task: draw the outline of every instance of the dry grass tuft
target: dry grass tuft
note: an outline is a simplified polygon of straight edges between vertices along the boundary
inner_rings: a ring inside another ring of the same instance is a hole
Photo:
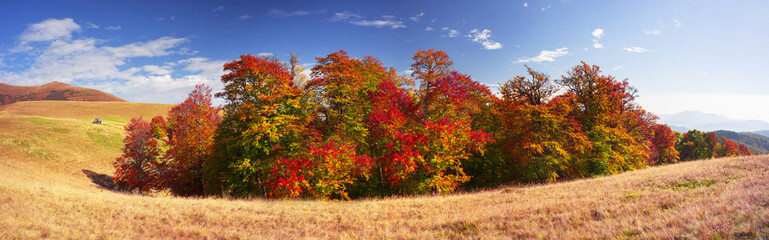
[[[542,185],[512,186],[478,192],[436,196],[399,197],[348,202],[329,202],[310,200],[236,200],[212,198],[177,198],[161,194],[145,196],[113,192],[105,181],[113,171],[111,164],[120,149],[109,142],[122,137],[122,123],[116,121],[96,126],[80,117],[63,113],[14,116],[18,112],[33,112],[28,109],[15,109],[16,113],[0,112],[0,199],[0,239],[54,238],[143,239],[151,238],[234,239],[294,239],[298,238],[367,239],[504,239],[517,238],[574,239],[614,239],[618,238],[667,239],[769,238],[769,156],[704,160],[652,168],[605,177]],[[114,106],[104,106],[104,112]]]

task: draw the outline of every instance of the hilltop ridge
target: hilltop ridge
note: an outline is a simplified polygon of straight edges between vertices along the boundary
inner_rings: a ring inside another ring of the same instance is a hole
[[[26,101],[39,101],[43,100],[66,101],[91,101],[114,102],[125,102],[127,101],[108,93],[94,89],[75,86],[65,83],[55,81],[37,86],[18,86],[2,83],[0,83],[0,105],[5,105],[17,102]]]

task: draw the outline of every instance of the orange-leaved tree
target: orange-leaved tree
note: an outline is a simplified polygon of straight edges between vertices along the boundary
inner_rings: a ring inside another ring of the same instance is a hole
[[[196,86],[185,101],[169,110],[167,127],[168,137],[167,143],[169,147],[165,157],[169,159],[167,173],[164,180],[166,184],[174,194],[184,196],[203,195],[202,170],[204,161],[212,156],[214,140],[213,136],[221,118],[219,114],[220,108],[213,106],[211,88],[205,85],[201,84]]]
[[[500,121],[501,125],[496,135],[497,142],[495,146],[501,154],[503,168],[500,174],[503,182],[517,181],[526,182],[556,181],[559,177],[575,177],[574,165],[581,152],[587,144],[587,137],[583,135],[577,122],[570,119],[569,115],[572,111],[565,98],[554,96],[558,89],[545,74],[533,70],[527,67],[527,72],[530,78],[523,76],[517,76],[501,85],[501,90],[502,99],[495,104],[497,108],[496,116]]]
[[[627,80],[617,81],[613,76],[601,75],[600,67],[583,62],[576,66],[558,81],[568,91],[565,96],[571,99],[575,119],[581,125],[591,144],[588,150],[581,156],[583,172],[587,175],[597,175],[613,173],[645,167],[648,159],[648,152],[649,144],[643,131],[637,131],[633,128],[643,123],[647,125],[651,123],[643,112],[638,112],[639,108],[633,102],[636,90],[630,86]]]

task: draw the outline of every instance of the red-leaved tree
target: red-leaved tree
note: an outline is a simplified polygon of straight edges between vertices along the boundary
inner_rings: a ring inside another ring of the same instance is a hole
[[[158,159],[160,155],[160,150],[154,136],[150,123],[141,119],[132,118],[128,124],[124,127],[127,135],[124,139],[123,155],[117,158],[113,165],[116,169],[114,180],[118,188],[122,190],[137,190],[141,193],[158,187],[158,176],[162,168]]]

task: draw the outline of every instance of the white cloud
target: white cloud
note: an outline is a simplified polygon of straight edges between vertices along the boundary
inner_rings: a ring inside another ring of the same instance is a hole
[[[251,19],[251,16],[248,14],[244,14],[246,15],[242,15],[238,17],[237,18],[237,19],[244,20]]]
[[[630,52],[641,53],[648,52],[649,50],[644,48],[638,47],[625,47],[624,50]]]
[[[256,56],[261,57],[270,57],[274,56],[274,54],[269,52],[263,52],[256,54]]]
[[[598,39],[601,39],[602,38],[604,34],[604,30],[600,28],[595,29],[592,33],[592,37],[593,36]]]
[[[330,20],[333,21],[338,21],[350,19],[358,19],[362,18],[362,16],[345,11],[340,13],[335,13],[334,17]]]
[[[546,7],[541,8],[541,11],[544,12],[546,10],[551,8],[551,6],[549,5]]]
[[[402,21],[390,19],[388,18],[389,19],[377,20],[365,20],[351,21],[350,23],[355,25],[364,26],[372,26],[378,28],[384,27],[388,27],[392,29],[404,28],[406,27],[403,23]]]
[[[491,40],[491,31],[487,29],[483,29],[482,31],[476,30],[478,29],[473,29],[467,37],[473,38],[472,39],[472,41],[475,42],[481,43],[485,49],[489,50],[493,50],[500,49],[503,47],[501,43]]]
[[[31,63],[14,71],[0,70],[0,79],[7,83],[19,85],[37,85],[53,81],[58,81],[103,90],[117,95],[130,101],[153,102],[180,102],[196,84],[205,83],[215,89],[221,89],[219,78],[222,74],[222,65],[225,61],[202,58],[189,58],[184,60],[167,62],[175,57],[194,52],[181,46],[190,40],[184,38],[162,37],[152,40],[113,46],[107,46],[108,41],[92,38],[71,39],[69,35],[63,33],[46,35],[42,34],[31,35],[26,30],[19,38],[25,37],[29,40],[52,41],[31,46],[35,51],[23,52]],[[140,65],[131,64],[133,59],[142,57]]]
[[[225,10],[225,6],[221,5],[217,7],[211,10],[215,13],[222,12]]]
[[[434,29],[430,27],[426,27],[425,30],[426,31],[433,31]]]
[[[682,21],[675,19],[677,20],[674,20],[672,21],[674,25],[675,28],[677,29],[681,27],[682,25]]]
[[[524,2],[523,7],[528,7],[528,3],[526,2]]]
[[[651,30],[644,30],[644,33],[648,35],[661,35],[662,33],[662,31],[658,29],[655,29]]]
[[[551,62],[555,61],[555,57],[556,58],[567,55],[568,54],[568,50],[567,46],[562,48],[556,49],[555,51],[551,51],[545,50],[541,51],[539,55],[535,57],[529,58],[523,58],[518,60],[517,63],[523,63],[534,62],[538,63],[545,62]]]
[[[592,46],[597,49],[599,49],[603,48],[603,45],[597,41],[602,38],[604,34],[604,30],[600,28],[597,28],[591,33],[592,35],[595,39],[593,39],[594,44]]]
[[[72,35],[72,32],[80,30],[81,26],[74,22],[74,20],[70,18],[66,18],[62,19],[48,19],[38,23],[32,24],[18,37],[20,43],[11,51],[16,52],[32,49],[28,44],[33,42],[48,41],[59,39],[71,39]]]
[[[411,17],[408,18],[411,20],[415,22],[420,22],[421,17],[423,17],[425,13],[423,12],[420,13],[415,16]]]
[[[615,71],[623,69],[625,67],[622,65],[618,65],[620,66],[616,66],[611,69]]]
[[[122,27],[120,26],[108,26],[104,28],[108,30],[113,30],[113,31],[122,29]]]

